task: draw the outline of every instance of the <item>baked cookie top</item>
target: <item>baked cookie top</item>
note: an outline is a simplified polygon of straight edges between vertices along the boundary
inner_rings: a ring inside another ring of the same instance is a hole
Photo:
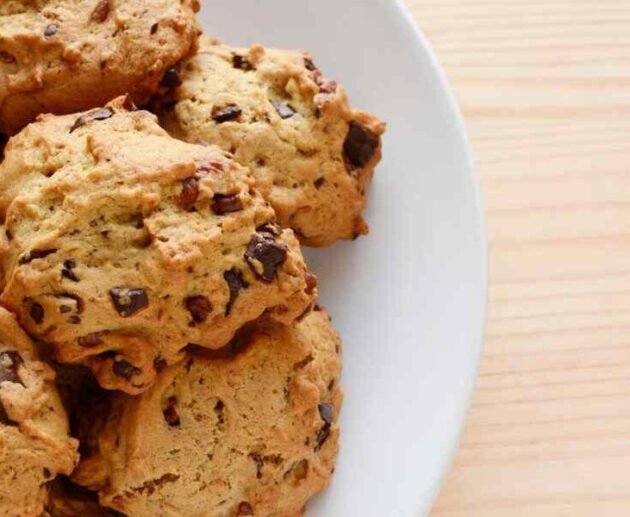
[[[41,514],[48,497],[47,483],[55,478],[59,473],[70,474],[78,460],[76,440],[69,437],[68,421],[54,383],[54,373],[51,368],[39,360],[34,345],[18,325],[13,315],[0,308],[0,516],[29,517]]]
[[[217,147],[194,145],[173,139],[159,127],[153,115],[142,111],[128,111],[122,98],[105,107],[72,116],[42,116],[9,142],[0,170],[0,237],[1,303],[16,313],[28,333],[53,346],[59,362],[89,365],[102,387],[136,393],[146,390],[158,371],[180,359],[180,351],[190,343],[214,349],[223,347],[243,324],[266,312],[276,320],[289,323],[304,312],[316,295],[316,279],[306,268],[298,244],[291,231],[281,230],[274,224],[275,213],[256,190],[249,170],[237,164]]]
[[[366,192],[381,156],[381,137],[385,128],[383,123],[369,114],[351,108],[344,88],[323,76],[307,52],[272,50],[258,45],[245,49],[228,47],[208,38],[201,38],[199,53],[180,64],[178,84],[159,103],[158,109],[162,123],[171,133],[187,141],[216,144],[233,153],[236,160],[252,169],[260,190],[276,210],[280,226],[293,228],[303,243],[315,246],[328,245],[339,239],[351,239],[368,232],[362,215],[366,202]]]
[[[193,50],[199,31],[193,14],[199,7],[198,0],[39,0],[3,0],[0,4],[0,133],[15,133],[42,112],[70,113],[102,105],[116,96],[132,92],[138,101],[155,92],[163,80],[169,84],[165,71]]]
[[[94,451],[88,452],[73,476],[74,481],[99,491],[101,503],[135,517],[197,515],[234,517],[252,515],[285,517],[300,515],[307,501],[329,483],[338,450],[338,416],[342,398],[339,381],[341,362],[339,337],[331,325],[326,311],[315,310],[294,326],[287,326],[265,319],[245,328],[232,345],[239,351],[235,356],[219,358],[202,351],[189,355],[186,361],[163,372],[151,389],[138,397],[115,395],[108,410],[98,419],[91,419],[91,433],[97,436]]]

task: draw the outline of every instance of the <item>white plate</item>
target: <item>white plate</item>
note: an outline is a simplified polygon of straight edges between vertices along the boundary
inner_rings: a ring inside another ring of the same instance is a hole
[[[373,184],[368,219],[372,227],[369,237],[308,253],[313,269],[319,274],[323,300],[344,338],[344,378],[346,398],[343,411],[341,453],[333,484],[310,507],[310,517],[408,517],[427,513],[453,456],[475,380],[482,339],[486,300],[486,248],[478,189],[463,124],[442,73],[430,49],[403,5],[391,0],[206,0],[201,15],[205,31],[227,42],[242,45],[258,42],[271,46],[309,49],[324,72],[346,85],[354,105],[372,111],[388,122],[383,161]]]

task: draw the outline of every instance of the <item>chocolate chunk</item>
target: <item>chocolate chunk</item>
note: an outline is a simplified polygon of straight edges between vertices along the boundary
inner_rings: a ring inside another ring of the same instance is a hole
[[[330,425],[328,424],[324,424],[324,425],[318,432],[316,438],[316,445],[315,449],[318,450],[322,447],[328,438],[330,434]]]
[[[154,23],[151,27],[150,30],[150,34],[153,35],[157,33],[159,25],[158,23]]]
[[[254,515],[254,512],[252,507],[250,503],[244,501],[240,503],[237,510],[236,517],[241,517],[245,516]]]
[[[199,194],[199,187],[197,178],[193,177],[190,177],[182,180],[182,190],[180,194],[179,199],[180,204],[187,208],[192,207],[196,202],[198,198]]]
[[[240,291],[249,287],[249,284],[244,280],[242,271],[236,268],[232,268],[224,273],[224,278],[229,287],[230,295],[225,311],[227,317],[230,313],[232,307],[238,296]]]
[[[234,68],[246,71],[254,70],[254,66],[252,64],[248,59],[243,56],[238,55],[234,53],[232,62]]]
[[[92,12],[90,18],[91,21],[97,23],[103,23],[108,17],[110,13],[111,7],[110,0],[100,0],[97,4],[95,8]]]
[[[91,348],[103,344],[103,340],[104,332],[94,332],[96,333],[91,333],[84,336],[78,338],[78,342],[79,346],[87,348]]]
[[[291,105],[287,103],[281,102],[272,102],[272,103],[278,114],[282,119],[288,119],[293,117],[296,113],[295,109]]]
[[[12,64],[16,62],[16,57],[11,54],[5,51],[0,51],[0,62],[2,62],[6,64]]]
[[[205,322],[209,314],[212,310],[212,305],[208,299],[204,296],[193,296],[186,298],[185,303],[187,309],[190,313],[193,319],[193,324],[198,323],[196,324]]]
[[[222,123],[236,120],[241,116],[242,111],[237,105],[231,104],[224,107],[220,107],[216,106],[212,111],[212,119],[218,123]]]
[[[62,271],[62,276],[74,282],[79,282],[79,278],[77,277],[75,272],[73,271],[76,267],[76,262],[72,260],[65,260]]]
[[[223,215],[230,213],[241,211],[243,208],[243,203],[238,195],[234,195],[228,196],[220,194],[215,194],[213,198],[211,207],[214,213],[218,215]]]
[[[22,357],[15,351],[7,351],[0,353],[0,383],[5,382],[17,383],[23,385],[24,385],[18,374],[18,366],[23,363]]]
[[[272,235],[268,233],[256,233],[252,238],[245,254],[245,258],[253,272],[264,280],[270,282],[276,278],[279,268],[283,265],[287,258],[288,254],[288,250],[287,246],[281,243],[277,243]]]
[[[323,186],[325,182],[325,178],[324,177],[320,177],[314,182],[314,186],[318,189],[319,189]]]
[[[154,363],[153,364],[154,368],[157,373],[160,373],[165,370],[168,365],[167,361],[163,358],[162,357],[158,357],[154,359]]]
[[[347,164],[351,170],[366,166],[372,159],[378,148],[380,140],[378,136],[373,133],[356,122],[351,122],[349,130],[343,148]]]
[[[141,370],[125,360],[121,360],[113,362],[113,371],[116,375],[125,379],[130,380],[133,376],[141,374],[142,372]]]
[[[115,308],[119,315],[125,318],[130,317],[148,306],[148,299],[145,289],[139,288],[118,287],[110,290],[110,295]]]
[[[81,319],[80,317],[76,315],[73,315],[68,318],[68,322],[71,324],[77,325],[81,323]]]
[[[61,293],[53,295],[55,298],[64,300],[65,299],[73,300],[75,303],[77,313],[79,314],[83,313],[84,309],[85,309],[85,305],[82,299],[77,295],[70,293]],[[67,312],[62,310],[63,304],[60,308],[61,312]]]
[[[57,249],[51,249],[39,250],[31,250],[28,254],[21,257],[18,263],[21,265],[27,264],[33,261],[38,259],[42,259],[57,252]]]
[[[58,26],[54,24],[49,24],[46,28],[44,32],[44,36],[47,38],[54,36],[58,31]]]
[[[31,304],[29,313],[32,320],[38,325],[42,323],[44,319],[45,313],[44,309],[42,305],[36,302],[32,302]]]
[[[161,81],[161,85],[167,88],[174,88],[179,86],[183,83],[180,77],[178,69],[175,67],[170,67],[165,73]]]
[[[334,417],[334,409],[332,404],[324,403],[326,404],[319,404],[318,409],[320,416],[326,424],[331,425],[333,421]]]
[[[70,129],[70,133],[92,121],[100,121],[105,120],[110,118],[114,115],[114,111],[109,108],[98,108],[82,115],[78,118]]]
[[[305,290],[305,294],[312,295],[315,291],[318,285],[318,281],[317,276],[310,272],[305,273],[305,281],[307,286]]]
[[[176,397],[170,397],[168,403],[169,401],[169,406],[163,411],[163,415],[165,420],[170,427],[179,427],[181,422],[177,411],[175,406],[177,402]]]

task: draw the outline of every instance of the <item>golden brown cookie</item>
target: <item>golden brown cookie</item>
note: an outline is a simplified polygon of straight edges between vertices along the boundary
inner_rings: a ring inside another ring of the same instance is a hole
[[[102,387],[136,393],[146,390],[158,371],[180,359],[180,350],[190,343],[214,349],[223,347],[241,326],[266,312],[279,322],[290,323],[305,311],[316,294],[315,279],[307,270],[293,232],[277,228],[273,210],[256,190],[249,170],[237,164],[218,148],[188,144],[171,138],[148,112],[127,111],[121,98],[106,107],[73,116],[42,116],[9,142],[0,170],[0,217],[5,221],[0,233],[0,269],[3,273],[1,303],[18,314],[20,322],[30,334],[54,346],[58,361],[89,365]]]
[[[69,475],[78,460],[76,440],[69,437],[68,422],[54,383],[54,373],[51,368],[39,360],[35,347],[28,337],[18,325],[14,316],[0,308],[0,516],[13,517],[31,517],[40,515],[48,498],[48,483],[60,473]]]
[[[248,515],[285,517],[300,515],[308,500],[327,485],[333,471],[338,448],[338,417],[342,398],[339,381],[341,362],[339,337],[331,325],[326,312],[314,310],[292,328],[265,318],[242,331],[234,347],[241,351],[234,357],[216,358],[204,351],[192,352],[186,361],[163,372],[150,390],[137,397],[115,394],[108,412],[91,429],[98,438],[92,454],[88,452],[73,476],[74,481],[99,491],[101,504],[114,508],[132,517],[165,516],[194,516],[231,517]]]
[[[136,0],[4,0],[0,4],[0,132],[13,134],[41,113],[70,113],[99,106],[119,95],[130,93],[139,101],[156,92],[161,82],[171,84],[171,76],[165,74],[170,67],[193,50],[198,33],[194,12],[199,9],[198,0],[152,0],[148,2]]]
[[[339,239],[351,239],[366,233],[368,228],[362,216],[366,203],[366,193],[381,155],[381,136],[385,128],[383,123],[370,114],[350,108],[345,90],[335,82],[324,77],[307,53],[295,51],[271,50],[258,45],[245,49],[232,48],[202,37],[199,53],[181,64],[179,73],[182,84],[163,98],[158,109],[164,126],[174,135],[189,141],[215,144],[233,153],[238,162],[251,168],[256,178],[258,187],[275,209],[281,226],[294,229],[303,243],[315,246],[328,245]]]

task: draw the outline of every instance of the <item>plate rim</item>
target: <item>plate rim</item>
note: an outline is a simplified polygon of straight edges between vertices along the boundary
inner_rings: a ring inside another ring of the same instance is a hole
[[[475,359],[466,382],[468,391],[465,402],[459,410],[458,427],[444,456],[439,474],[430,488],[431,497],[426,504],[427,512],[431,511],[452,468],[459,449],[470,411],[478,378],[480,363],[484,353],[489,303],[489,255],[487,225],[484,201],[481,189],[480,178],[475,162],[472,144],[461,108],[445,70],[432,46],[422,30],[420,23],[412,12],[407,0],[395,0],[392,4],[398,11],[403,23],[405,23],[428,58],[429,64],[433,71],[446,100],[447,108],[450,112],[459,137],[467,166],[466,177],[470,183],[475,209],[474,224],[481,240],[480,247],[480,262],[482,266],[479,271],[481,288],[479,300],[482,318],[479,335],[471,339],[472,344],[476,349]],[[419,509],[426,505],[419,503]]]

